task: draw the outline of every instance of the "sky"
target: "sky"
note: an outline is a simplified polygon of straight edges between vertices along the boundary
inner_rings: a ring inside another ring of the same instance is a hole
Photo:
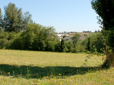
[[[101,30],[100,25],[96,22],[98,21],[96,17],[98,16],[94,10],[92,9],[91,4],[91,0],[1,0],[0,7],[2,9],[2,13],[4,13],[4,7],[8,5],[10,2],[15,4],[17,8],[22,8],[23,13],[24,12],[29,11],[32,16],[32,20],[36,23],[40,24],[44,26],[52,26],[54,27],[56,32],[65,32],[63,31],[70,32],[75,32],[90,31],[94,32],[96,30]]]

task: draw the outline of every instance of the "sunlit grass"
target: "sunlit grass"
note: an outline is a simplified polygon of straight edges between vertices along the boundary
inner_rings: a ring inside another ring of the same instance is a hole
[[[25,51],[7,50],[0,50],[0,85],[41,85],[84,85],[113,85],[114,83],[114,70],[113,68],[102,70],[97,66],[99,66],[103,63],[102,58],[102,56],[99,56],[93,55],[93,57],[91,57],[85,61],[87,56],[91,54],[79,53],[75,53],[77,54],[71,53],[59,53],[45,52],[29,51]]]

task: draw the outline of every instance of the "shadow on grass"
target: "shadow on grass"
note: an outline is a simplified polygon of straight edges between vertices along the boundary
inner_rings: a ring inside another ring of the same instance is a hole
[[[78,75],[78,74],[82,75],[90,72],[94,72],[103,69],[99,67],[77,67],[61,66],[55,66],[49,67],[51,66],[47,67],[43,67],[31,66],[20,66],[12,65],[4,64],[0,64],[0,75],[10,76],[17,77],[22,76],[20,77],[29,78],[38,78],[36,79],[41,78],[48,76],[48,77],[59,76],[57,77],[62,76],[62,77],[67,76]]]

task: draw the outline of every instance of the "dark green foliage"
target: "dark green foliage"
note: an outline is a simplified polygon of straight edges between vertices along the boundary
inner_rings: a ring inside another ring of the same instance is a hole
[[[7,7],[4,8],[5,10],[4,22],[5,26],[5,31],[10,31],[8,32],[16,31],[16,23],[18,19],[17,18],[17,14],[18,8],[15,7],[15,4],[9,3]]]
[[[88,36],[87,37],[87,38],[83,40],[81,40],[80,43],[79,41],[77,45],[78,45],[77,49],[78,51],[86,52],[90,51],[90,47],[91,49],[90,45],[91,41],[90,40],[91,35],[90,35]],[[81,50],[79,50],[79,49],[80,49]]]
[[[88,41],[87,48],[89,52],[90,50],[90,38],[89,36]]]
[[[7,47],[8,43],[8,40],[4,38],[2,39],[0,39],[0,49],[2,49],[6,47]]]
[[[18,37],[10,44],[9,48],[12,49],[16,49],[23,50],[24,48],[23,43],[20,37]]]
[[[7,32],[3,32],[1,33],[0,34],[0,46],[1,50],[3,48],[9,48],[9,46],[14,39],[16,35],[17,34],[13,32],[9,33]]]
[[[102,53],[105,51],[102,49],[106,49],[106,47],[105,38],[104,38],[102,33],[98,33],[90,34],[85,40],[81,40],[77,41],[76,46],[75,48],[73,42],[74,41],[64,41],[66,40],[62,39],[61,43],[58,38],[54,35],[55,34],[50,33],[54,31],[52,29],[47,27],[47,28],[42,26],[35,23],[32,23],[28,25],[26,31],[18,33],[13,32],[7,33],[9,32],[4,32],[0,34],[0,48],[15,49],[26,50],[30,50],[45,51],[62,52],[70,52],[74,53],[79,52],[87,52],[89,51],[94,52],[98,52]]]
[[[17,33],[13,32],[9,32],[11,33],[8,33],[8,38],[6,39],[11,40],[15,38]]]
[[[68,50],[66,51],[68,52],[72,52],[73,45],[72,41],[66,41],[65,44]]]
[[[109,34],[108,39],[109,45],[112,49],[114,52],[114,31],[109,31]]]
[[[61,42],[59,41],[57,41],[57,44],[55,46],[55,52],[61,52]]]
[[[47,45],[47,49],[49,50],[46,51],[50,51],[54,52],[55,50],[56,41],[49,41]]]
[[[14,5],[16,4],[10,3],[9,2],[8,6],[5,6],[4,11],[5,9],[4,18],[1,13],[1,8],[0,11],[0,27],[4,28],[4,31],[11,32],[17,32],[17,33],[22,31],[25,30],[26,26],[33,21],[31,19],[31,14],[30,16],[29,12],[27,12],[23,14],[22,9],[20,8],[18,8]]]
[[[105,42],[104,37],[101,33],[99,34],[100,33],[93,35],[90,37],[90,43],[91,41],[90,46],[91,47],[90,50],[92,51],[103,52],[102,49],[105,49],[105,45],[106,46],[104,42]]]
[[[64,52],[68,52],[69,50],[65,44],[65,47],[63,51]]]
[[[65,46],[65,41],[62,37],[61,44],[61,52],[64,52]]]
[[[70,39],[72,39],[74,44],[76,44],[79,39],[81,35],[76,33],[75,33],[73,37]]]
[[[54,28],[52,27],[44,27],[38,24],[34,23],[30,23],[26,28],[26,30],[20,34],[21,35],[17,37],[13,42],[11,46],[13,49],[17,49],[30,50],[47,51],[55,51],[55,47],[58,41],[57,41],[58,39],[55,35]]]
[[[8,32],[3,32],[1,33],[0,34],[0,39],[4,39],[2,38],[8,39]]]
[[[112,31],[108,33],[110,34],[108,35],[105,34],[105,36],[108,42],[106,43],[109,43],[109,47],[110,45],[112,49],[113,47],[113,42],[114,44],[113,37],[114,33],[113,35],[114,27],[114,14],[113,9],[114,11],[114,0],[92,0],[91,5],[92,3],[92,8],[94,9],[101,19],[99,19],[100,24],[104,26],[102,28],[109,31],[109,30]],[[107,38],[108,36],[108,40]]]
[[[82,44],[82,40],[81,40],[79,41],[78,41],[76,45],[76,50],[75,48],[76,52],[85,52],[85,45]]]
[[[106,30],[108,30],[108,35],[104,34],[106,38],[105,39],[106,42],[107,40],[106,45],[108,43],[111,48],[112,48],[112,52],[110,53],[113,53],[114,51],[114,11],[113,13],[114,7],[114,0],[92,0],[92,2],[91,3],[93,8],[99,16],[98,20],[99,18],[99,23],[104,26],[102,28]],[[111,56],[108,56],[107,57],[106,61],[105,61],[103,66],[107,67],[107,64],[112,65],[109,63],[113,63],[114,61],[112,62],[107,62],[113,60],[109,58],[112,57],[113,59],[114,56],[113,55],[109,55]],[[106,55],[107,55],[109,54],[107,50],[107,45],[106,47]],[[107,33],[105,31],[102,33]]]
[[[31,16],[28,11],[23,14],[23,13],[21,8],[17,8],[14,3],[9,3],[8,6],[5,7],[5,14],[3,18],[1,10],[0,8],[0,12],[0,48],[18,49],[25,50],[32,50],[43,51],[47,51],[66,52],[74,52],[72,53],[81,52],[87,52],[89,51],[94,52],[98,52],[103,53],[107,46],[110,47],[114,47],[114,33],[113,31],[109,31],[102,30],[100,34],[100,32],[92,33],[91,32],[89,36],[85,35],[88,37],[84,40],[79,40],[79,39],[81,35],[76,33],[74,35],[71,39],[73,40],[68,41],[64,41],[66,40],[62,39],[61,43],[56,35],[55,30],[53,27],[45,27],[43,26],[32,22],[31,17]],[[108,16],[108,18],[106,18],[107,14],[111,14],[111,11],[109,10],[107,11],[103,9],[105,8],[100,8],[103,6],[99,6],[102,4],[107,6],[104,6],[108,9],[110,7],[103,2],[96,2],[99,1],[103,1],[101,0],[94,0],[91,2],[93,7],[99,15],[101,18],[101,23],[102,23],[104,27],[102,28],[107,29],[109,29],[107,26],[111,27],[110,28],[110,30],[114,29],[113,28],[112,23],[113,25],[113,19],[112,15]],[[108,2],[108,0],[105,0],[105,2]],[[106,14],[105,16],[105,12],[107,12]],[[5,27],[4,29],[3,31],[3,27]],[[8,32],[3,32],[6,31]],[[62,36],[65,37],[67,36]],[[111,4],[110,2],[109,4]],[[110,21],[110,25],[109,23]]]
[[[100,53],[104,53],[105,49],[106,49],[106,42],[105,42],[105,38],[104,35],[102,33],[91,33],[86,39],[80,42],[81,43],[80,46],[81,48],[83,48],[83,51],[100,52]],[[85,49],[85,50],[84,50]]]
[[[103,35],[100,33],[96,33],[96,34],[91,36],[90,39],[90,50],[92,51],[96,51],[102,53],[104,52],[103,49],[106,49],[106,44],[104,39],[105,39]]]
[[[96,12],[99,16],[98,19],[99,19],[99,23],[104,26],[102,27],[107,30],[114,30],[114,11],[113,13],[114,7],[114,0],[92,0],[91,5],[92,3],[92,7]]]

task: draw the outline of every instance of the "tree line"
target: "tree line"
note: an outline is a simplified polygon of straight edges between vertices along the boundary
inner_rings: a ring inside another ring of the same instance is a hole
[[[74,35],[69,41],[65,41],[64,38],[60,41],[56,34],[54,27],[46,27],[36,23],[35,24],[31,18],[31,14],[28,13],[30,12],[25,12],[24,15],[22,9],[15,6],[15,4],[11,3],[9,3],[7,7],[6,5],[4,9],[5,11],[4,15],[3,17],[2,12],[0,8],[0,49],[10,49],[27,50],[45,51],[60,52],[70,52],[74,53],[79,52],[97,52],[104,53],[107,45],[109,49],[110,47],[106,40],[106,34],[105,30],[102,30],[102,32],[96,33],[90,33],[87,37],[87,38],[83,40],[79,40],[79,39],[81,35],[76,33]]]
[[[56,35],[56,33],[53,27],[48,27],[42,26],[38,24],[34,23],[29,23],[31,24],[28,24],[26,28],[27,28],[26,31],[15,33],[17,32],[1,32],[0,35],[0,49],[10,49],[27,50],[43,51],[60,52],[70,52],[74,53],[81,52],[93,53],[95,52],[104,53],[106,48],[106,45],[110,48],[107,42],[106,41],[106,37],[103,35],[104,31],[101,33],[91,33],[85,38],[87,39],[81,40],[79,39],[80,35],[81,34],[74,34],[74,36],[70,39],[72,40],[65,41],[63,37],[61,41],[59,39]]]

